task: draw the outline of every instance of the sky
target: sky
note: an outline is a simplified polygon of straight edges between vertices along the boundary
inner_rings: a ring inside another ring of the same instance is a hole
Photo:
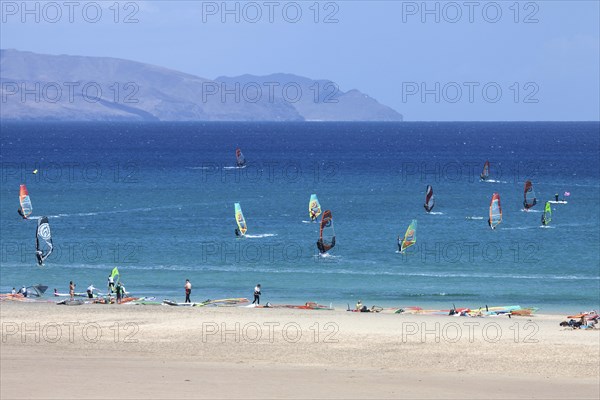
[[[357,89],[400,112],[407,121],[475,121],[600,120],[600,1],[319,1],[121,1],[84,1],[26,2],[1,0],[0,47],[40,53],[113,57],[153,64],[210,79],[246,74],[263,75],[282,72],[337,82],[341,90]]]

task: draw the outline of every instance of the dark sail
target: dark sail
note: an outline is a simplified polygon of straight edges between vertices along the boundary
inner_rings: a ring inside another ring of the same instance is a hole
[[[39,266],[42,266],[44,261],[49,257],[53,250],[53,245],[49,223],[48,218],[44,216],[39,219],[36,232],[36,255],[37,261]]]
[[[326,210],[323,214],[320,225],[320,234],[319,239],[317,242],[317,247],[321,253],[325,253],[335,246],[336,241],[335,234],[333,226],[333,222],[332,215],[330,210]]]
[[[425,202],[424,206],[425,210],[429,213],[433,208],[435,204],[432,186],[428,185],[427,187],[426,194]]]

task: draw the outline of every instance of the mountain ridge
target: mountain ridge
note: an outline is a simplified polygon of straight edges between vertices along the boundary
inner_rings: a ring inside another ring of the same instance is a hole
[[[1,99],[0,116],[1,120],[118,121],[128,120],[135,121],[402,121],[402,115],[356,89],[341,91],[335,82],[324,79],[317,80],[289,73],[277,73],[261,76],[246,74],[235,77],[220,76],[213,80],[163,67],[119,58],[70,55],[50,55],[11,49],[0,49],[0,93]]]

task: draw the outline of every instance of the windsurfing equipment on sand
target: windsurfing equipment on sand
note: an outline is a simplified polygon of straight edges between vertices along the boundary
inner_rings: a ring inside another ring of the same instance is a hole
[[[500,197],[498,193],[494,193],[491,200],[489,208],[489,216],[488,223],[491,229],[495,229],[495,227],[501,223],[502,219],[502,211],[500,201]]]
[[[27,291],[27,297],[42,297],[42,296],[45,292],[47,290],[48,286],[37,284],[38,285],[34,285],[26,287]]]
[[[528,210],[537,204],[537,201],[535,193],[531,181],[527,180],[525,183],[524,190],[524,199],[523,203],[525,210]]]
[[[31,216],[32,210],[32,204],[25,184],[20,184],[20,191],[19,198],[20,204],[19,213],[23,219],[27,219],[30,214]]]
[[[83,300],[77,299],[69,300],[71,299],[66,299],[55,303],[58,305],[66,305],[70,306],[83,305],[85,302]]]
[[[430,213],[433,208],[435,203],[434,199],[433,190],[431,185],[428,185],[426,190],[426,194],[424,207],[427,212]]]
[[[43,266],[43,262],[49,257],[53,250],[53,245],[50,228],[49,222],[47,217],[43,216],[38,221],[36,233],[36,255],[37,261],[39,266]]]
[[[332,214],[330,210],[326,210],[323,214],[320,224],[320,234],[319,238],[317,242],[317,247],[322,255],[327,252],[334,247],[336,243],[336,239],[335,234],[333,223]]]
[[[242,168],[246,166],[246,161],[244,156],[240,148],[237,148],[236,151],[236,165],[238,168]]]
[[[309,203],[309,216],[311,219],[311,221],[316,221],[319,216],[322,212],[321,207],[316,194],[311,194],[310,200]]]
[[[480,175],[480,180],[484,181],[488,179],[489,175],[489,165],[490,167],[489,161],[486,160],[481,174]]]
[[[402,239],[398,238],[398,245],[400,253],[404,254],[405,250],[416,243],[417,220],[412,220],[411,224],[408,227],[403,238]]]
[[[239,203],[234,203],[235,209],[235,217],[238,228],[236,230],[236,236],[244,236],[247,230],[247,227],[245,219],[243,215],[241,207]]]
[[[545,226],[549,225],[551,221],[552,213],[551,206],[549,201],[547,201],[545,205],[545,208],[541,218],[541,222],[543,226]]]

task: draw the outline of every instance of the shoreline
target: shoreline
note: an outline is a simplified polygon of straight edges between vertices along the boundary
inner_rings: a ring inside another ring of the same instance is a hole
[[[74,307],[59,307],[50,303],[3,302],[0,308],[2,323],[2,365],[25,362],[37,378],[28,394],[33,397],[90,398],[90,390],[108,380],[119,385],[120,393],[140,397],[191,396],[195,398],[312,398],[317,397],[340,398],[458,398],[531,398],[598,397],[600,393],[600,330],[566,330],[559,326],[559,316],[459,318],[430,315],[351,313],[340,310],[324,311],[230,307],[125,307],[85,305]],[[18,368],[2,368],[2,398],[21,397],[23,381],[22,370]]]
[[[450,310],[454,304],[458,308],[468,308],[472,310],[485,309],[486,306],[491,307],[498,307],[500,303],[492,302],[476,306],[472,304],[469,308],[469,302],[451,301],[417,301],[400,305],[400,302],[388,301],[372,302],[367,299],[361,302],[370,309],[372,305],[382,307],[385,309],[394,308],[406,308],[419,307],[424,310]],[[534,316],[544,315],[561,316],[565,319],[567,315],[571,315],[592,310],[600,310],[600,304],[596,305],[579,306],[575,305],[550,306],[546,306],[538,304],[515,304],[511,303],[510,305],[516,305],[526,308],[532,307],[537,309]],[[345,302],[334,302],[322,300],[290,298],[279,298],[275,301],[262,297],[260,304],[264,305],[268,303],[275,305],[289,304],[294,305],[302,305],[308,302],[314,302],[326,306],[332,306],[335,311],[346,311],[349,306],[352,310],[356,303],[357,299]],[[35,301],[24,301],[23,304],[52,304],[69,298],[64,296],[57,297],[46,294],[41,298],[31,298]],[[184,296],[153,296],[157,301],[170,300],[177,302],[184,302]],[[198,294],[193,293],[192,298],[192,302],[201,302],[207,300],[209,297],[199,297]],[[245,303],[240,306],[242,307],[251,303],[252,297],[249,295],[244,298],[250,299],[249,303]],[[132,297],[143,297],[145,294],[132,293]],[[88,300],[87,296],[76,296],[75,299]],[[245,296],[218,297],[221,298],[241,298]]]

